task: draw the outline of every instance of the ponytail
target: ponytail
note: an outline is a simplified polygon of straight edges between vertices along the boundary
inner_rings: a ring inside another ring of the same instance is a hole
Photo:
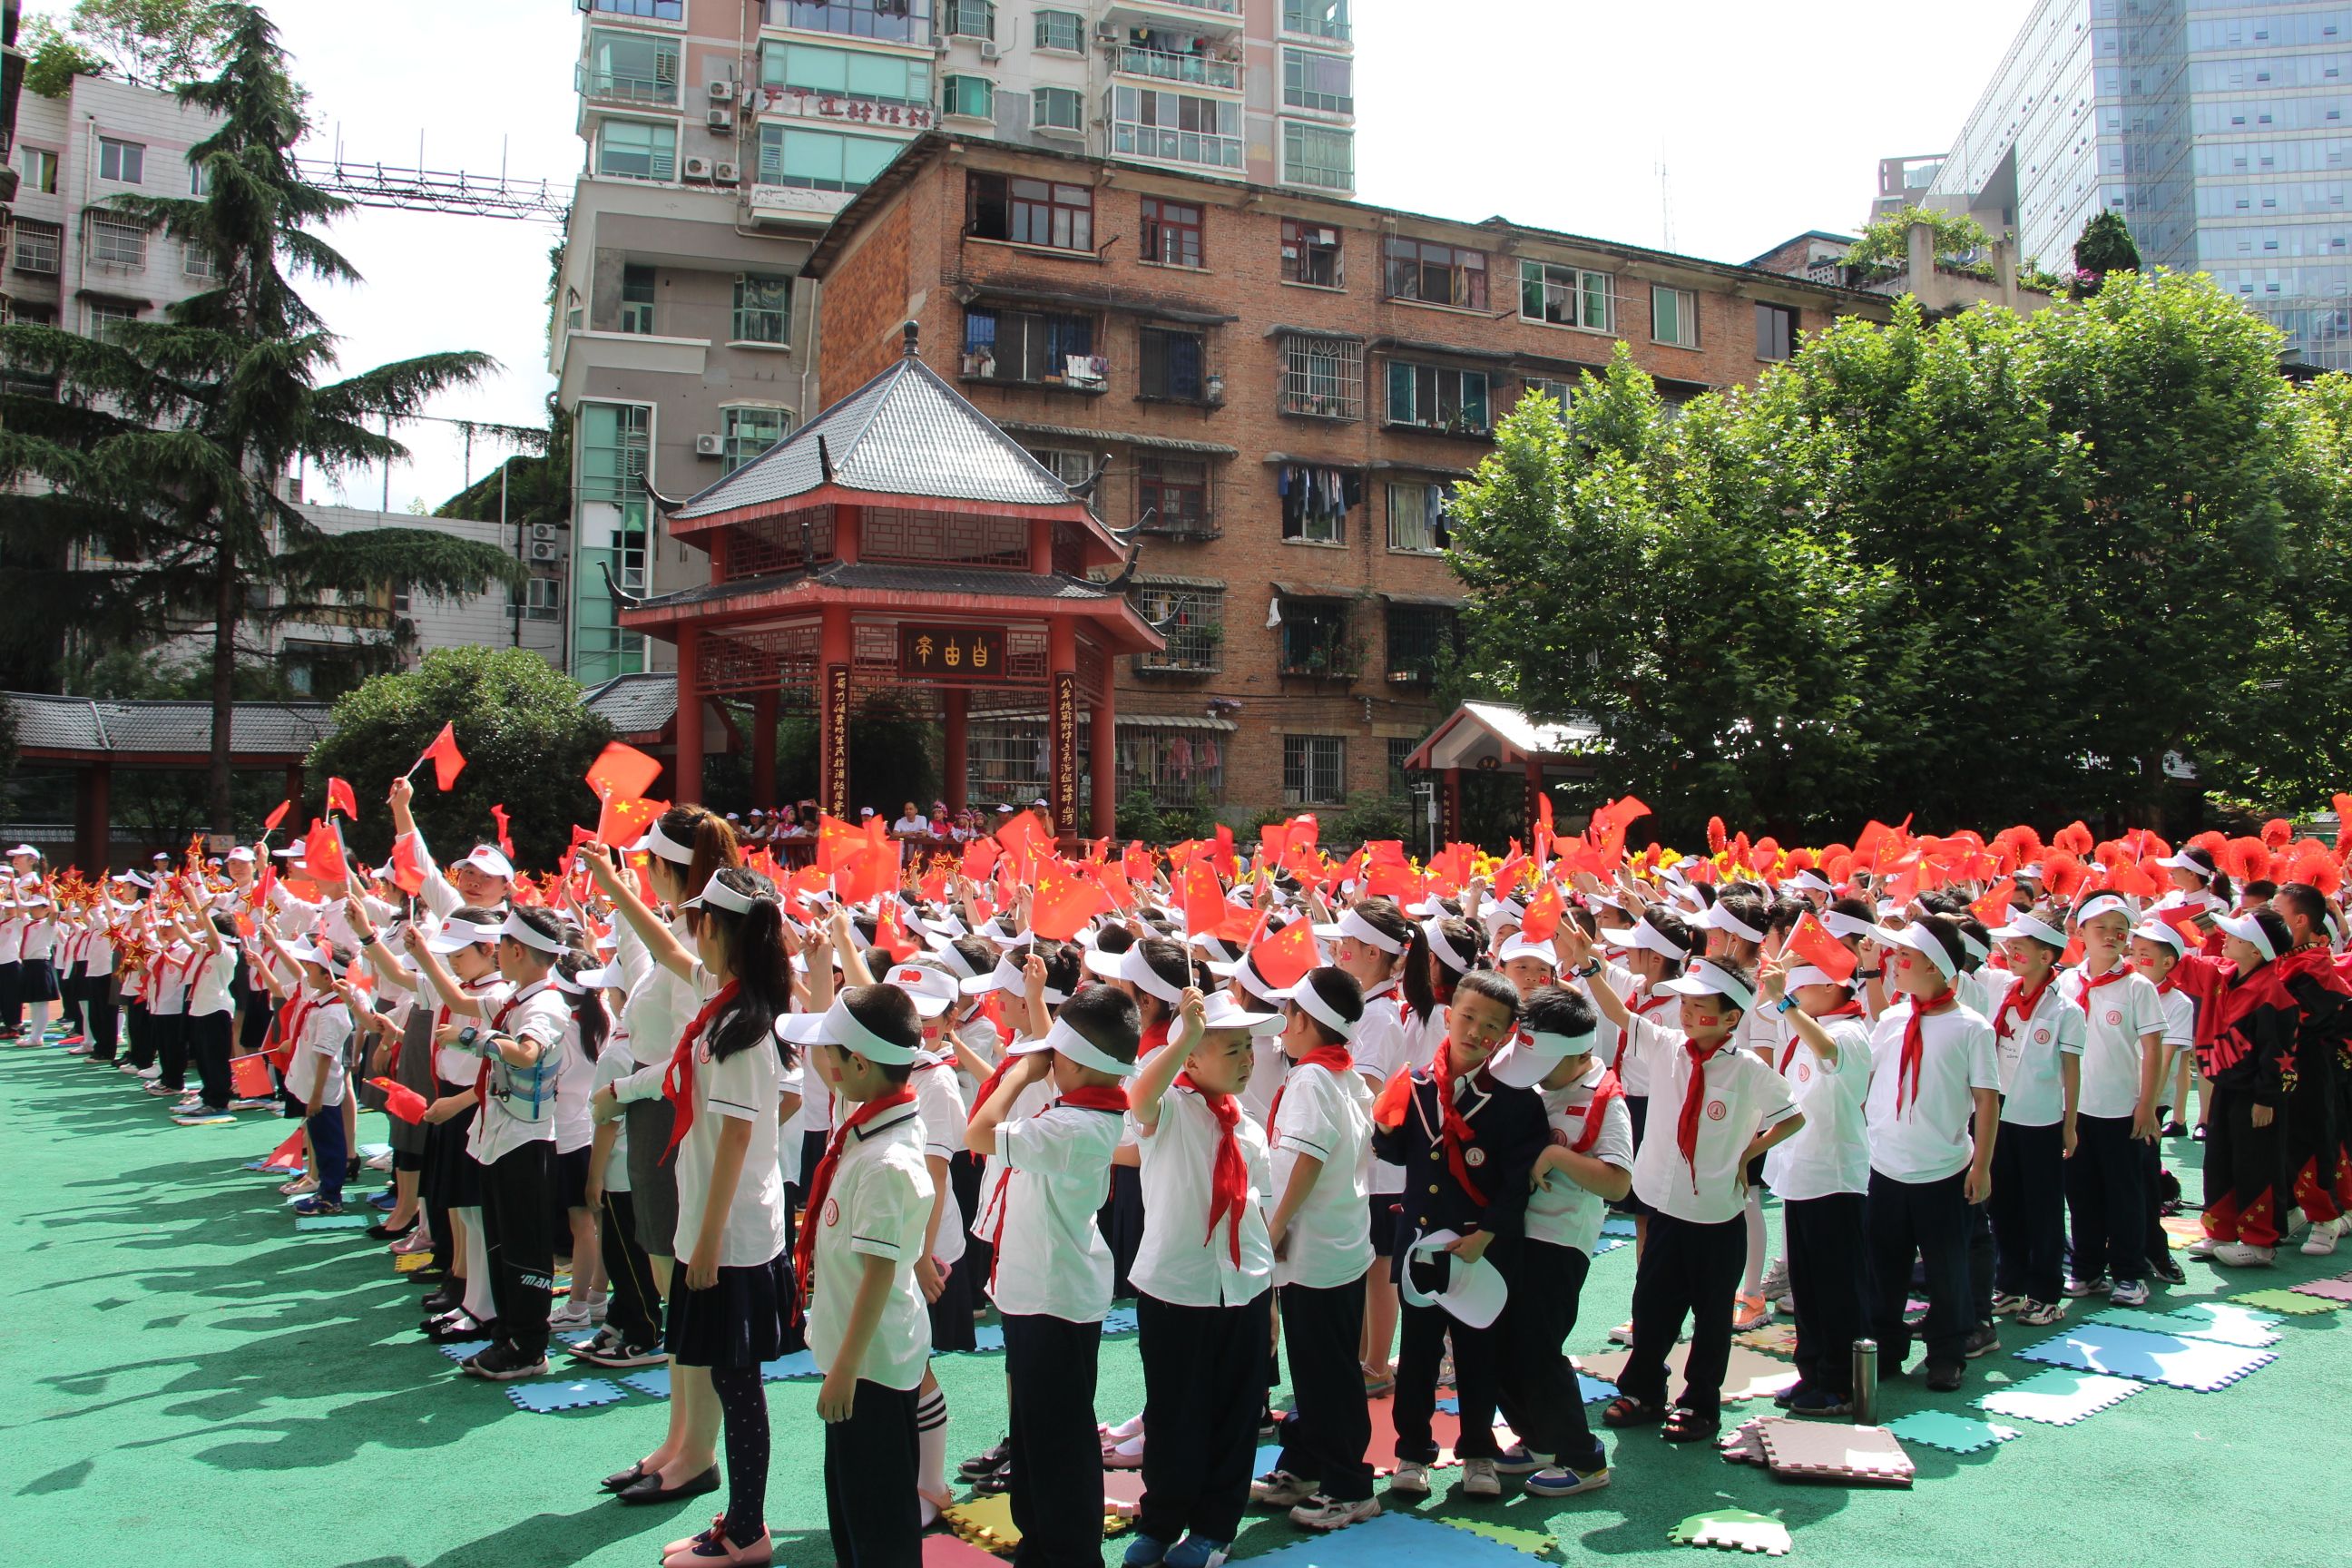
[[[764,878],[737,867],[718,872],[721,885],[752,900],[750,910],[739,915],[705,903],[697,911],[723,945],[728,969],[738,986],[738,998],[726,1016],[713,1024],[709,1036],[713,1058],[719,1060],[765,1039],[772,1040],[775,1019],[789,1011],[791,1001],[790,961],[783,943],[782,919],[772,885]]]
[[[592,1063],[597,1060],[609,1034],[610,1019],[600,991],[592,987],[582,987],[575,992],[566,991],[583,1054]],[[595,966],[588,957],[575,949],[560,956],[555,966],[566,981],[576,984],[578,976]]]

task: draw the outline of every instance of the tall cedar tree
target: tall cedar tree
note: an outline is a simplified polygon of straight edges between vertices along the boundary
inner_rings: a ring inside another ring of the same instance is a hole
[[[182,635],[209,638],[213,719],[208,795],[212,828],[230,832],[230,724],[241,627],[349,618],[348,601],[398,579],[413,593],[438,596],[480,593],[521,574],[503,550],[415,528],[384,528],[328,537],[276,493],[275,481],[303,460],[330,474],[407,456],[383,430],[415,416],[433,395],[478,381],[495,363],[479,353],[449,353],[401,361],[326,384],[337,341],[289,282],[289,270],[331,281],[359,282],[355,268],[312,231],[352,205],[299,180],[291,157],[306,124],[273,26],[257,7],[226,5],[217,77],[174,89],[182,101],[222,121],[188,156],[208,193],[201,197],[114,196],[114,213],[209,258],[216,286],[167,309],[163,319],[121,323],[93,338],[33,324],[0,327],[0,353],[25,377],[55,377],[56,396],[0,394],[0,483],[25,489],[0,515],[0,559],[7,562],[15,611],[0,626],[0,651],[29,663],[53,659],[69,633],[82,650],[152,646]]]

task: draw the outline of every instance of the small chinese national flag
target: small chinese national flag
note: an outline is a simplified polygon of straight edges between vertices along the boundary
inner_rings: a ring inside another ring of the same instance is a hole
[[[596,832],[597,841],[614,847],[625,848],[634,847],[654,821],[668,809],[668,803],[635,797],[608,797],[604,800]]]
[[[327,809],[330,815],[339,814],[350,820],[356,820],[357,814],[355,795],[351,785],[345,780],[331,776],[327,782],[326,799]]]
[[[616,741],[607,745],[585,775],[585,781],[593,792],[607,801],[642,798],[658,776],[662,767],[655,758]]]
[[[239,1099],[268,1099],[274,1093],[265,1057],[257,1051],[251,1054],[236,1057],[230,1061],[232,1092]]]
[[[1284,990],[1297,984],[1320,961],[1310,920],[1297,919],[1249,950],[1249,958],[1253,968],[1271,987]]]
[[[290,811],[293,804],[291,800],[286,800],[271,811],[265,819],[265,831],[274,831],[281,825]]]
[[[1787,948],[1801,962],[1820,969],[1840,984],[1849,980],[1858,964],[1854,954],[1832,936],[1814,913],[1809,910],[1801,919],[1789,938]]]
[[[1068,941],[1095,916],[1109,909],[1109,900],[1099,886],[1076,875],[1056,860],[1050,859],[1039,867],[1031,905],[1031,930],[1035,936],[1051,941]]]
[[[314,879],[341,880],[344,875],[345,857],[340,835],[336,828],[325,822],[315,822],[305,840],[301,858],[306,872]]]
[[[1521,935],[1529,942],[1549,942],[1558,930],[1564,910],[1564,902],[1559,883],[1547,881],[1527,906],[1521,923]]]
[[[423,754],[419,761],[430,760],[435,764],[436,788],[445,793],[451,789],[467,762],[455,742],[453,724],[445,723],[438,734]]]

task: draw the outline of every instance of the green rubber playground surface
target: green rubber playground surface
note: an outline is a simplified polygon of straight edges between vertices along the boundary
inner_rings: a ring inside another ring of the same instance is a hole
[[[426,1568],[656,1563],[661,1545],[706,1523],[716,1498],[649,1511],[604,1501],[595,1482],[658,1442],[665,1405],[632,1391],[618,1405],[540,1415],[517,1410],[502,1388],[469,1380],[415,1332],[419,1295],[356,1230],[297,1233],[270,1177],[246,1171],[291,1128],[258,1112],[228,1126],[182,1128],[129,1077],[48,1048],[0,1048],[0,1157],[8,1212],[0,1225],[0,1538],[11,1563],[151,1562],[174,1568]],[[1480,1505],[1454,1494],[1458,1469],[1419,1511],[1551,1535],[1559,1561],[1591,1552],[1625,1562],[1696,1563],[1702,1549],[1669,1544],[1668,1531],[1689,1515],[1732,1508],[1773,1516],[1792,1533],[1790,1562],[1873,1568],[2211,1563],[2314,1565],[2347,1560],[2336,1487],[2352,1469],[2352,1331],[2334,1309],[2281,1321],[2274,1361],[2214,1394],[2153,1386],[2069,1427],[2000,1416],[2019,1436],[1961,1458],[1914,1442],[1917,1485],[1906,1490],[1788,1481],[1640,1433],[1610,1436],[1616,1468],[1610,1489],[1553,1505],[1516,1493]],[[775,1438],[767,1511],[782,1563],[827,1564],[814,1382],[770,1384]],[[999,1356],[968,1353],[937,1364],[951,1405],[951,1460],[995,1440],[1003,1397]],[[2277,1268],[2231,1278],[2192,1260],[2187,1288],[2157,1293],[2151,1309],[2352,1271],[2350,1245],[2335,1259],[2284,1252]],[[2044,1371],[2005,1352],[1973,1363],[1962,1394],[1930,1396],[1911,1378],[1883,1386],[1881,1420],[1927,1408],[1974,1415],[1973,1397]],[[1629,1246],[1596,1258],[1571,1348],[1591,1352],[1627,1313],[1634,1257]],[[1117,1421],[1139,1407],[1142,1383],[1133,1338],[1105,1342],[1099,1414]],[[1261,1556],[1303,1539],[1285,1520],[1254,1515],[1234,1555]],[[2165,1152],[2195,1192],[2198,1146],[2182,1140]],[[2003,1327],[2009,1349],[2023,1349],[2051,1333]],[[1344,1534],[1312,1554],[1318,1563],[1349,1560]],[[362,1141],[383,1137],[371,1115]]]

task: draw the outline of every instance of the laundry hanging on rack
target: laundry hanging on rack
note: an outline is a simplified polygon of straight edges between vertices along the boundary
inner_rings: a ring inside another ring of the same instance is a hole
[[[1320,538],[1337,541],[1341,537],[1346,512],[1361,503],[1361,478],[1352,471],[1321,466],[1285,464],[1277,471],[1277,491],[1283,501],[1284,534],[1286,538]]]

